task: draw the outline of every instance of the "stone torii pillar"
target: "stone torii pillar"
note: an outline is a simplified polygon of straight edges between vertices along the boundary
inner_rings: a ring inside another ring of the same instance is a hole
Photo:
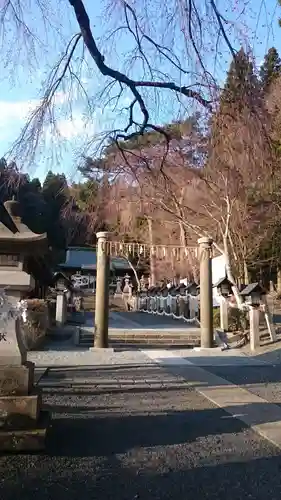
[[[212,279],[211,253],[213,240],[208,237],[203,237],[198,240],[199,248],[200,276],[200,315],[201,337],[201,348],[209,348],[213,346],[213,302]]]
[[[107,242],[110,240],[111,233],[107,232],[99,232],[96,234],[97,240],[97,264],[96,287],[95,317],[95,332],[94,347],[99,348],[108,348],[108,327],[109,305],[109,285],[110,263],[110,259]]]

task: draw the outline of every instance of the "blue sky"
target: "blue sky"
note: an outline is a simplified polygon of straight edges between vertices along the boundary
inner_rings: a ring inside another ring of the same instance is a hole
[[[52,25],[60,23],[58,37],[50,27],[43,26],[41,14],[35,9],[30,12],[28,19],[33,29],[42,38],[43,32],[43,45],[35,51],[34,55],[28,47],[28,59],[25,50],[15,54],[16,41],[9,31],[4,42],[5,53],[10,50],[9,58],[11,63],[1,68],[0,85],[0,157],[6,152],[17,137],[31,109],[35,107],[40,95],[42,84],[65,44],[64,40],[68,40],[78,29],[67,0],[48,0]],[[104,110],[104,103],[98,101],[93,102],[91,116],[85,111],[85,98],[74,90],[70,97],[69,88],[60,88],[56,98],[56,108],[57,127],[61,136],[55,139],[47,128],[45,143],[38,148],[35,164],[29,171],[31,176],[38,176],[42,179],[49,168],[57,172],[65,172],[70,179],[74,177],[79,154],[83,149],[85,138],[89,139],[111,125],[116,118],[122,123],[122,113],[119,105],[119,113],[110,104]],[[274,44],[281,53],[281,30],[277,23],[276,0],[248,0],[243,14],[239,16],[238,5],[240,0],[229,0],[233,7],[224,13],[233,23],[236,32],[235,47],[248,40],[253,49],[257,64],[261,62],[265,51]],[[112,12],[109,21],[102,11],[105,1],[101,0],[86,0],[85,5],[91,18],[94,35],[98,38],[104,35],[108,23],[114,26],[116,13]],[[105,53],[107,61],[122,70],[122,56],[130,47],[130,39],[124,35],[119,41],[117,53],[110,45]],[[95,95],[98,88],[102,89],[103,79],[92,67],[89,71],[83,70],[82,75],[83,83],[89,95]],[[154,117],[156,121],[163,122],[177,118],[175,108],[170,105],[170,95],[163,94],[163,100],[158,103],[158,110]],[[222,82],[231,57],[223,51],[217,60],[216,75]],[[206,46],[210,45],[210,54],[205,57],[212,72],[214,62],[212,33],[207,30],[205,36]],[[217,0],[218,8],[226,10],[225,6],[228,0]],[[129,103],[126,93],[121,101],[123,106]],[[25,163],[18,160],[19,167],[27,170]],[[68,101],[71,97],[72,106],[70,119]],[[153,23],[156,33],[159,26],[156,19]],[[157,0],[154,3],[157,10]],[[52,19],[52,13],[57,14]],[[179,47],[179,57],[182,52]],[[30,4],[36,4],[34,0]]]

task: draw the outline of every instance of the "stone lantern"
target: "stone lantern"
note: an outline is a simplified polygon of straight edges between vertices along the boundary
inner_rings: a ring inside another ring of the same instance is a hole
[[[233,283],[225,277],[223,278],[222,278],[213,286],[217,288],[217,291],[219,295],[225,298],[229,297],[230,294],[231,296]]]
[[[260,285],[258,282],[247,285],[240,293],[240,294],[243,298],[244,299],[246,304],[253,307],[259,307],[261,303],[263,298],[266,294],[266,291]]]
[[[22,333],[22,318],[17,306],[35,286],[35,281],[28,271],[28,259],[43,254],[47,251],[47,234],[35,234],[22,222],[19,211],[20,207],[18,202],[12,200],[5,203],[5,207],[18,230],[14,233],[0,222],[0,287],[1,291],[0,312],[0,326],[1,330],[0,341],[0,451],[18,451],[39,450],[44,448],[47,425],[47,415],[41,411],[41,398],[38,390],[34,391],[34,363],[27,362],[25,346]]]
[[[264,300],[266,293],[262,286],[258,282],[247,285],[240,293],[240,296],[244,299],[245,303],[249,308],[250,332],[250,347],[253,352],[260,344],[260,333],[259,329],[260,313],[260,305]]]
[[[56,326],[63,326],[67,319],[67,305],[72,297],[73,287],[71,280],[60,271],[54,274],[53,279],[55,286],[57,296],[56,299]]]
[[[28,273],[27,264],[29,258],[44,254],[47,250],[47,237],[46,233],[42,234],[33,233],[22,221],[20,215],[20,204],[16,201],[12,200],[4,203],[5,207],[18,229],[17,233],[13,234],[4,224],[0,223],[0,288],[5,288],[6,294],[9,298],[9,301],[14,304],[25,297],[27,293],[31,291],[35,286],[34,278]]]
[[[198,296],[199,290],[199,286],[194,282],[190,282],[192,283],[187,284],[187,293],[190,295],[194,296]]]
[[[227,277],[223,277],[213,286],[217,289],[218,297],[219,295],[220,311],[220,326],[221,328],[224,332],[228,331],[228,298],[232,293],[232,288],[233,284]]]
[[[124,283],[123,294],[129,294],[131,290],[130,283],[130,277],[127,273],[124,278]]]

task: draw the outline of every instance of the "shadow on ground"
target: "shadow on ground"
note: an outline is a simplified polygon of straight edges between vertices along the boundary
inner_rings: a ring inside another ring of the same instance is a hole
[[[120,466],[118,459],[112,458],[103,462],[102,469],[98,464],[95,470],[86,462],[71,468],[54,481],[45,463],[33,470],[32,474],[26,475],[22,484],[20,475],[17,483],[10,479],[4,484],[0,485],[1,500],[12,500],[19,497],[23,500],[38,499],[47,500],[79,500],[84,498],[104,500],[150,500],[154,499],[161,500],[191,499],[195,497],[199,500],[207,499],[212,500],[239,500],[243,499],[268,500],[280,500],[280,461],[278,457],[253,460],[246,462],[236,462],[211,466],[205,466],[177,471],[176,470],[142,473],[137,474]]]
[[[54,418],[49,435],[47,447],[47,454],[39,456],[23,455],[15,457],[1,457],[0,462],[0,494],[2,500],[13,500],[18,497],[24,500],[53,500],[62,499],[72,500],[87,498],[103,500],[164,499],[191,498],[225,500],[237,500],[252,498],[256,500],[280,499],[280,476],[281,458],[273,447],[269,452],[269,456],[263,458],[259,457],[260,451],[253,446],[249,457],[245,451],[218,448],[218,443],[228,432],[238,437],[245,427],[238,421],[234,419],[229,420],[223,410],[213,410],[170,412],[165,415],[124,416],[116,417],[109,414],[104,418],[86,418],[85,414],[77,418]],[[207,456],[202,453],[204,442],[213,436],[213,448],[209,447],[212,441],[206,442],[209,451]]]
[[[113,500],[187,499],[235,500],[242,499],[269,500],[279,499],[281,492],[280,474],[281,462],[280,451],[262,439],[238,420],[213,405],[191,388],[186,380],[171,374],[154,365],[108,366],[99,367],[72,367],[50,368],[47,375],[38,384],[42,387],[45,406],[52,411],[52,423],[48,434],[46,452],[40,455],[0,456],[0,500],[79,500],[84,499]],[[263,405],[255,404],[256,423],[262,423]],[[252,407],[238,405],[231,409],[237,414],[246,414]]]
[[[100,457],[118,454],[124,454],[135,448],[148,448],[174,446],[194,442],[200,438],[208,436],[216,436],[229,433],[236,434],[247,428],[244,424],[220,409],[177,411],[169,411],[155,415],[125,415],[110,415],[110,408],[104,409],[109,415],[101,417],[88,417],[92,413],[90,407],[76,407],[76,418],[60,417],[53,420],[49,435],[47,451],[50,456],[78,457],[93,456]],[[264,417],[260,416],[263,412],[265,406],[257,404],[233,406],[236,415],[246,415],[253,406],[257,416],[252,425],[265,423]],[[68,412],[66,406],[64,412]]]

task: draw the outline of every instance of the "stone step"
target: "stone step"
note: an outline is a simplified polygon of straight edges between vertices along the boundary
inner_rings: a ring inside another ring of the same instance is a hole
[[[67,319],[67,323],[70,325],[83,325],[85,321],[85,315],[83,311],[79,311],[81,312],[74,312],[68,315]]]
[[[200,338],[189,339],[161,338],[143,338],[139,339],[123,338],[119,338],[113,339],[109,337],[109,342],[116,343],[120,343],[143,344],[151,344],[151,343],[164,345],[167,344],[171,344],[190,345],[199,344]],[[93,337],[90,339],[80,339],[80,345],[93,345],[94,341]]]
[[[173,331],[162,333],[158,331],[147,331],[135,332],[125,331],[117,333],[115,332],[109,332],[109,340],[114,346],[127,344],[126,346],[130,345],[134,346],[147,345],[167,345],[191,347],[200,345],[200,330],[196,331],[185,332],[179,331]],[[94,343],[94,334],[88,331],[80,332],[79,344],[82,346],[92,346]],[[243,334],[237,333],[235,334],[228,334],[228,340],[229,344],[238,342],[243,338]]]
[[[30,419],[34,421],[38,419],[42,401],[41,394],[34,391],[34,393],[29,395],[13,396],[15,395],[3,396],[0,397],[0,425],[5,422],[21,421],[22,422],[27,421]]]
[[[178,334],[180,335],[174,334],[153,334],[149,333],[145,334],[128,334],[124,333],[118,334],[110,334],[109,332],[109,338],[113,340],[120,339],[130,339],[134,340],[143,339],[147,339],[151,338],[156,339],[166,339],[170,338],[177,339],[187,339],[185,340],[192,339],[190,340],[196,339],[200,337],[200,334]],[[94,334],[90,334],[86,333],[88,334],[82,334],[80,335],[80,339],[84,339],[86,340],[94,338]]]
[[[113,337],[123,335],[138,337],[141,336],[180,336],[182,337],[198,335],[200,334],[200,328],[190,329],[185,329],[187,330],[182,329],[176,330],[178,329],[160,329],[162,328],[156,329],[127,329],[123,328],[115,329],[109,328],[109,335]],[[95,333],[93,328],[80,328],[80,334],[83,336],[91,336]]]
[[[110,296],[109,299],[109,310],[127,311],[125,310],[127,310],[125,301],[124,300],[122,296]],[[95,295],[91,295],[83,297],[83,307],[85,311],[94,311],[95,309]]]
[[[25,428],[11,427],[4,426],[0,428],[0,452],[24,452],[41,451],[45,449],[45,443],[47,431],[49,425],[50,417],[49,412],[41,412],[38,421],[26,425]]]
[[[89,311],[96,309],[95,308],[95,297],[94,295],[91,295],[83,297],[83,306],[84,310]]]
[[[0,366],[0,396],[5,396],[16,395],[14,396],[25,395],[31,393],[33,387],[34,377],[34,363],[27,362],[23,365],[16,366],[10,365],[4,365]]]
[[[119,311],[123,311],[123,312],[127,311],[126,304],[122,296],[118,296],[110,298],[109,307],[109,309],[113,311],[115,310]]]
[[[109,334],[109,342],[115,345],[119,345],[128,344],[136,346],[137,345],[147,345],[151,344],[156,345],[170,345],[191,346],[200,345],[200,335],[196,334],[182,334],[178,335],[168,334],[149,334],[125,334],[113,335]],[[82,346],[92,346],[94,343],[94,335],[82,334],[80,337],[79,344]]]

